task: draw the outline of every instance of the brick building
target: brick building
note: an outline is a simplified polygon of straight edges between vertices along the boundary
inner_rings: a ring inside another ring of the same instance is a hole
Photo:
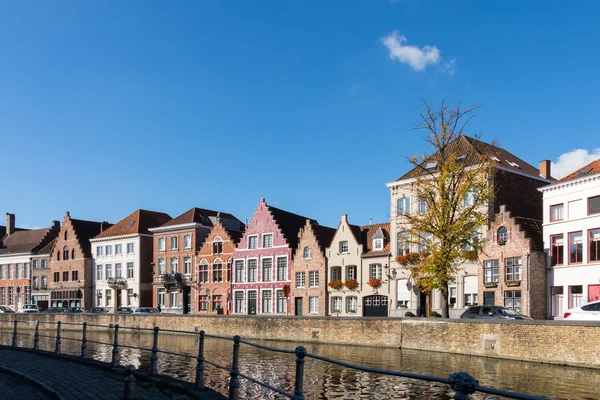
[[[50,243],[57,235],[60,228],[58,221],[53,221],[51,227],[42,229],[28,230],[15,227],[15,214],[6,213],[6,226],[0,228],[0,305],[5,305],[16,311],[20,310],[24,304],[31,304],[31,265],[36,253]]]
[[[378,223],[364,226],[361,226],[361,241],[363,245],[362,262],[362,268],[359,275],[359,281],[361,289],[359,296],[359,303],[362,307],[362,316],[391,316],[393,311],[396,307],[394,300],[398,282],[394,279],[393,272],[391,268],[390,231],[390,223]],[[368,284],[373,280],[379,280],[381,286],[377,287],[373,287]]]
[[[316,224],[307,219],[304,227],[300,229],[298,245],[293,258],[292,267],[293,274],[290,294],[291,302],[290,314],[297,315],[303,315],[326,316],[328,308],[327,283],[327,260],[325,251],[330,245],[336,230],[332,228]]]
[[[479,267],[478,278],[479,282],[478,295],[481,304],[502,306],[537,319],[546,319],[546,257],[542,237],[542,221],[534,219],[514,216],[503,204],[492,221],[487,231],[483,247],[479,254]]]
[[[192,279],[197,283],[196,287],[197,299],[196,313],[205,314],[222,312],[228,315],[232,309],[232,299],[231,295],[233,254],[243,234],[243,230],[235,230],[224,227],[219,214],[212,229],[201,246],[196,257],[196,266]]]
[[[32,287],[31,293],[32,303],[37,305],[42,312],[50,306],[50,298],[49,283],[51,278],[49,264],[50,266],[50,256],[53,249],[56,238],[51,241],[34,255],[32,257]]]
[[[50,306],[55,307],[79,307],[87,309],[93,306],[92,298],[93,280],[91,245],[90,239],[94,237],[110,227],[110,223],[81,220],[72,218],[67,210],[63,222],[50,256],[50,270],[51,280],[49,285],[50,291]]]
[[[219,218],[223,227],[233,230],[242,230],[243,223],[231,214],[199,208],[193,208],[157,228],[148,229],[153,233],[154,243],[154,255],[153,304],[161,308],[162,312],[169,313],[186,314],[195,313],[197,294],[193,277],[193,265],[196,265],[196,254]]]

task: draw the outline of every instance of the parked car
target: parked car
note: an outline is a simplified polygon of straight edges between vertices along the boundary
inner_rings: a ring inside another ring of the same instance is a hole
[[[116,314],[131,314],[133,313],[133,309],[130,307],[118,307],[115,311]]]
[[[85,311],[85,310],[79,307],[69,307],[63,312],[68,313],[84,313]]]
[[[97,314],[101,314],[108,313],[108,309],[104,307],[93,307],[87,312],[90,313]]]
[[[134,313],[135,314],[145,314],[158,313],[158,309],[150,307],[141,307],[137,309],[136,309]]]
[[[513,310],[504,307],[496,306],[475,306],[469,308],[461,315],[460,319],[507,319],[518,320],[531,320],[532,318],[521,314]]]
[[[23,305],[22,309],[18,312],[23,313],[38,313],[40,312],[38,306],[35,304],[25,304],[27,305]]]
[[[0,313],[16,313],[12,309],[6,306],[2,305],[0,305]]]
[[[566,310],[563,316],[565,320],[572,321],[600,321],[600,301],[594,301],[579,307],[577,307]]]
[[[63,313],[64,311],[65,310],[61,307],[51,307],[42,312],[45,313]]]

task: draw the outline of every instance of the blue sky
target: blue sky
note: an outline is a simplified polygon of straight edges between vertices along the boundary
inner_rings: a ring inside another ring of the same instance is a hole
[[[410,168],[404,157],[427,151],[422,134],[410,130],[417,121],[421,99],[436,105],[442,100],[482,105],[467,133],[481,132],[484,140],[493,140],[535,166],[542,159],[561,160],[561,169],[575,168],[585,160],[600,157],[597,130],[599,49],[599,2],[545,2],[373,0],[351,1],[239,1],[104,1],[4,2],[0,4],[0,142],[3,170],[0,186],[0,212],[15,212],[18,226],[46,226],[69,210],[74,218],[117,221],[138,208],[163,211],[175,216],[194,206],[230,211],[241,219],[250,218],[261,196],[271,204],[336,227],[343,212],[356,224],[387,221],[389,196],[386,185]]]

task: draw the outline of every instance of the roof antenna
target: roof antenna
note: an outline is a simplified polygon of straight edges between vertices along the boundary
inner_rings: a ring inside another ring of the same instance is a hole
[[[372,218],[370,218],[370,225],[372,225]]]

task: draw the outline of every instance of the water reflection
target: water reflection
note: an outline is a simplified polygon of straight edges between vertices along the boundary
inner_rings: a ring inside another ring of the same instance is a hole
[[[586,399],[598,398],[597,389],[600,385],[600,374],[595,370],[506,360],[399,349],[333,345],[307,344],[307,350],[312,353],[365,366],[446,377],[453,372],[464,371],[476,377],[481,385],[553,398]],[[445,385],[385,376],[357,371],[311,359],[306,359],[304,388],[308,399],[419,399],[427,398],[450,399],[453,392]],[[293,392],[295,370],[294,355],[275,353],[241,344],[240,350],[240,372],[289,392]],[[158,365],[159,373],[190,381],[195,377],[196,359],[160,353]],[[198,347],[198,335],[171,335],[160,333],[159,348],[179,353],[196,356]],[[231,366],[232,342],[207,337],[205,344],[205,356],[207,360],[225,367]],[[88,339],[106,344],[88,343],[87,356],[99,361],[110,362],[112,355],[112,332],[88,332]],[[139,369],[149,369],[149,350],[121,348],[119,354],[119,364],[132,364]],[[228,373],[222,369],[206,365],[206,385],[223,393],[227,393]],[[150,349],[152,345],[152,334],[120,331],[119,342],[126,345]],[[282,397],[241,379],[240,397],[248,399],[273,399]],[[80,334],[75,332],[62,332],[62,353],[79,354],[82,343],[71,339],[80,339]],[[255,341],[262,344],[292,350],[296,344],[274,341]],[[55,343],[53,338],[40,338],[40,349],[53,351]],[[19,336],[19,346],[33,347],[33,336]],[[0,343],[11,344],[11,334],[2,333],[0,337]],[[40,332],[53,337],[54,332]],[[473,399],[491,398],[480,395]]]

